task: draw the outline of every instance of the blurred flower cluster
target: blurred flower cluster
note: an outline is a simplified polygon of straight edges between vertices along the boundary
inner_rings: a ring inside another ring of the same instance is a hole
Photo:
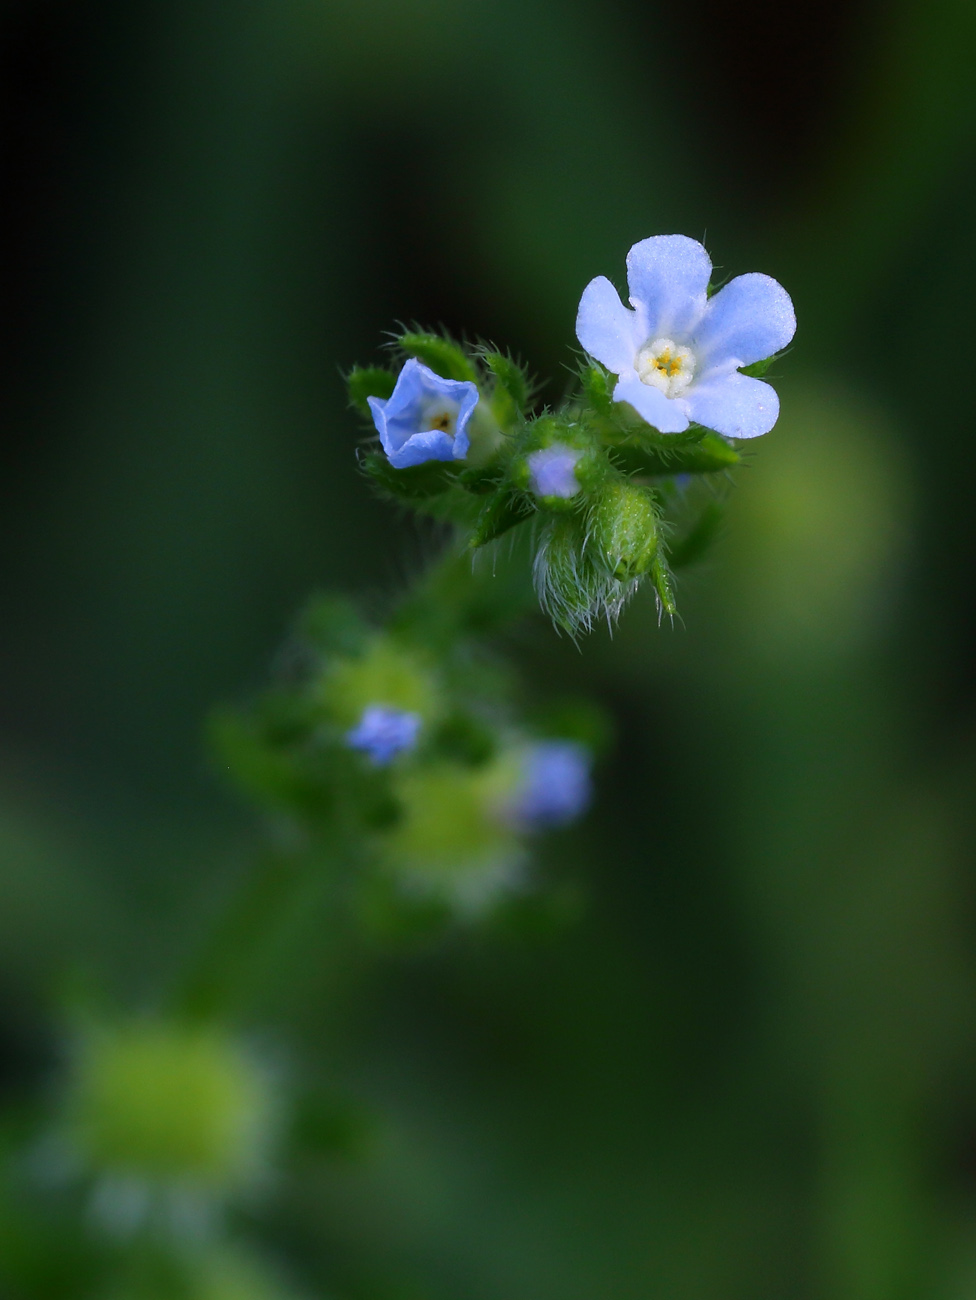
[[[452,551],[438,569],[438,582],[405,601],[381,628],[362,618],[353,604],[322,597],[308,606],[283,656],[276,682],[250,709],[223,712],[213,731],[222,763],[273,818],[328,854],[360,865],[354,888],[385,891],[398,907],[420,904],[454,914],[476,916],[523,883],[532,836],[570,823],[584,812],[590,799],[590,768],[604,728],[594,709],[573,702],[543,726],[526,724],[521,717],[515,680],[503,661],[470,634],[470,621],[485,612],[471,607],[470,558]]]
[[[0,1181],[0,1197],[17,1205],[21,1238],[17,1252],[1,1258],[6,1279],[30,1278],[30,1295],[99,1300],[295,1300],[299,1294],[275,1263],[241,1238],[240,1212],[253,1213],[276,1184],[288,1115],[281,1079],[269,1059],[221,1024],[158,1012],[137,1015],[88,1012],[75,1018],[55,1108],[28,1160],[10,1163]]]

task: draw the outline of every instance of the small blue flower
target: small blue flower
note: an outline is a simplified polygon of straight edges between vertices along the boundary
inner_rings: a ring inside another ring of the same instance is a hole
[[[369,396],[368,403],[384,450],[391,464],[398,469],[414,466],[430,460],[448,461],[465,458],[469,445],[467,425],[480,397],[477,385],[471,382],[444,379],[415,359],[409,359],[403,367],[390,398],[385,400]]]
[[[740,368],[769,357],[790,343],[796,328],[794,309],[788,293],[772,278],[756,273],[737,276],[709,299],[706,292],[713,266],[702,244],[683,235],[650,237],[632,246],[627,258],[631,310],[625,307],[607,277],[595,277],[583,292],[577,319],[577,337],[585,350],[618,376],[613,400],[628,403],[648,423],[663,433],[682,432],[694,421],[727,437],[748,438],[769,432],[778,418],[779,404],[775,390],[759,379],[738,373]]]
[[[345,738],[348,745],[368,755],[375,765],[384,766],[390,763],[398,754],[411,749],[416,745],[421,725],[421,717],[417,714],[381,705],[372,705],[365,709],[358,725],[347,733]]]
[[[560,442],[528,454],[526,458],[530,473],[530,484],[532,491],[541,497],[571,498],[581,489],[576,474],[576,464],[584,453],[581,449],[574,449]]]
[[[575,742],[554,740],[535,743],[526,754],[520,782],[510,803],[510,814],[515,826],[524,831],[542,830],[566,825],[576,819],[588,806],[592,792],[590,775],[591,757],[585,746]]]

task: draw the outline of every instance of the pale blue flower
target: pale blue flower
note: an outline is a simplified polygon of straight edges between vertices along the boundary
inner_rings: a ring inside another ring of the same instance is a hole
[[[397,755],[412,748],[416,745],[421,725],[421,717],[417,714],[382,705],[372,705],[365,709],[358,725],[347,733],[345,738],[348,745],[368,755],[375,765],[384,766],[390,763]]]
[[[480,397],[477,385],[471,382],[445,379],[415,359],[409,359],[401,370],[391,397],[385,400],[369,396],[368,403],[384,450],[391,464],[398,469],[414,466],[430,460],[450,461],[464,459],[469,447],[467,425]]]
[[[535,743],[525,754],[520,782],[511,800],[509,811],[513,823],[523,831],[541,830],[563,826],[575,820],[588,806],[592,793],[590,776],[591,756],[586,747],[574,741],[554,740]]]
[[[631,309],[626,308],[606,276],[593,279],[582,294],[577,320],[577,337],[585,350],[618,376],[613,400],[627,403],[654,428],[665,433],[682,432],[695,422],[728,437],[749,438],[769,432],[779,415],[778,395],[766,382],[738,373],[740,368],[769,357],[789,343],[797,327],[792,303],[786,291],[772,278],[756,273],[737,276],[709,299],[706,292],[713,266],[702,244],[682,235],[650,237],[634,245],[626,258]]]
[[[557,443],[531,453],[526,458],[530,473],[530,484],[532,491],[541,497],[554,497],[569,499],[579,491],[580,485],[576,475],[576,464],[584,453],[581,449],[575,449],[561,443]]]

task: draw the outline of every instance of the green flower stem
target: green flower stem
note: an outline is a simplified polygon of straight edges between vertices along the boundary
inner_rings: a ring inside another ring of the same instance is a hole
[[[456,533],[441,555],[420,577],[395,610],[390,626],[392,632],[417,641],[432,650],[440,650],[467,636],[478,637],[498,632],[536,608],[530,577],[531,540],[526,535],[530,530],[520,528],[515,535],[510,552],[507,547],[496,554],[471,555],[467,530]]]
[[[244,872],[221,915],[183,973],[175,981],[167,1001],[169,1011],[183,1019],[233,1017],[249,999],[249,992],[273,973],[275,955],[281,951],[283,965],[302,971],[292,952],[282,952],[283,936],[298,942],[303,916],[329,908],[342,927],[349,893],[343,887],[368,852],[360,828],[342,824],[341,805],[317,828],[314,840],[289,851],[269,849]],[[492,562],[489,556],[473,558],[464,533],[452,537],[441,554],[416,580],[396,607],[387,630],[434,653],[446,651],[460,639],[496,632],[535,607],[524,556]]]
[[[319,852],[299,851],[290,853],[266,851],[247,869],[199,951],[175,983],[167,1002],[169,1011],[179,1019],[217,1019],[234,1016],[248,999],[247,992],[262,981],[285,932],[291,933],[298,911],[336,886],[335,860],[342,860],[336,844],[326,856]]]

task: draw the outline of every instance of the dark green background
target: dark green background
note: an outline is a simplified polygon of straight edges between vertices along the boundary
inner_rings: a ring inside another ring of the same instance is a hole
[[[590,690],[614,713],[619,740],[586,825],[549,846],[546,873],[583,895],[579,919],[543,936],[483,933],[413,954],[352,958],[328,928],[300,930],[243,996],[241,1023],[290,1057],[292,1078],[363,1096],[382,1116],[361,1162],[297,1155],[259,1233],[314,1294],[477,1300],[969,1300],[976,1292],[976,908],[973,884],[973,357],[976,284],[976,9],[966,0],[776,4],[414,0],[207,0],[76,5],[36,2],[2,8],[8,233],[3,242],[5,401],[0,665],[0,1085],[14,1110],[42,1093],[56,1073],[66,988],[81,979],[113,1005],[147,1006],[206,929],[259,831],[209,770],[200,735],[208,708],[259,686],[288,619],[313,586],[383,598],[416,572],[434,545],[424,531],[370,499],[356,468],[339,370],[369,360],[398,320],[446,325],[518,350],[562,392],[579,292],[593,274],[623,280],[623,255],[635,239],[676,230],[705,240],[723,275],[763,269],[793,292],[800,325],[793,354],[777,367],[784,416],[742,470],[725,540],[680,589],[682,624],[658,629],[649,599],[577,650],[539,622],[514,641],[536,689]]]

